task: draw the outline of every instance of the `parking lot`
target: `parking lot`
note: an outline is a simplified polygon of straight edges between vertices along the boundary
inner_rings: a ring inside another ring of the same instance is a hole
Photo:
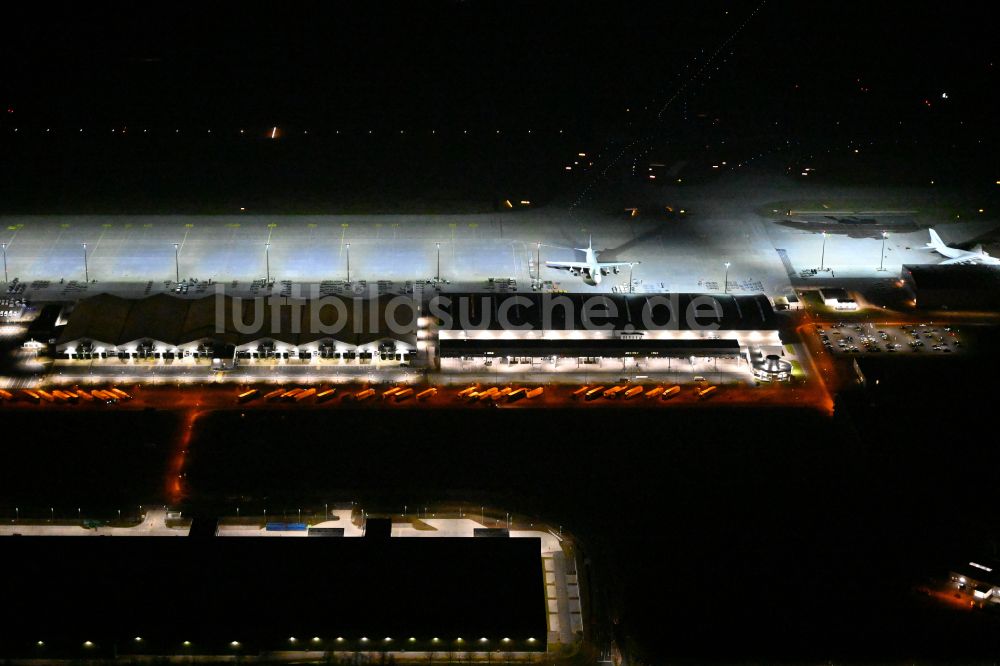
[[[964,351],[965,340],[959,328],[930,323],[908,324],[889,324],[836,322],[829,324],[816,324],[815,328],[821,342],[827,351],[834,354],[865,354],[880,353],[911,354],[915,353],[948,354]]]

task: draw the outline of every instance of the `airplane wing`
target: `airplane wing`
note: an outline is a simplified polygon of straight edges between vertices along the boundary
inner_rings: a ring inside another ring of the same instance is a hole
[[[566,262],[554,261],[546,261],[546,265],[551,268],[567,270],[582,270],[591,268],[590,264],[583,262],[570,261]]]
[[[981,263],[976,257],[972,256],[960,256],[958,257],[951,258],[941,262],[937,265],[965,264],[970,264]]]
[[[601,268],[627,267],[628,267],[637,262],[598,262],[598,266]]]

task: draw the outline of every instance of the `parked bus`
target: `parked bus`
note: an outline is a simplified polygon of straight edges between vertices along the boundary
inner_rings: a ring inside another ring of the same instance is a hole
[[[681,390],[681,386],[674,386],[664,390],[660,397],[661,400],[668,400],[679,394]]]
[[[373,397],[376,393],[374,389],[370,388],[361,391],[355,394],[354,399],[358,401],[364,401]]]
[[[578,389],[572,393],[571,397],[575,399],[579,398],[583,396],[590,390],[590,386],[583,386]]]
[[[46,391],[40,389],[36,391],[36,392],[39,397],[47,402],[51,403],[55,402],[55,397],[50,393]]]
[[[63,402],[77,402],[76,397],[71,398],[69,394],[60,390],[55,390],[51,393],[58,401]]]
[[[590,389],[585,392],[584,396],[586,400],[593,400],[599,397],[604,393],[605,387],[602,385]]]
[[[294,396],[294,402],[300,402],[316,394],[316,388],[310,388],[300,392]]]
[[[123,400],[131,400],[132,396],[118,388],[111,388],[110,392],[119,398]]]
[[[438,390],[437,388],[431,387],[417,394],[416,397],[417,400],[424,400],[428,398],[432,397],[436,395]]]
[[[297,395],[303,391],[303,389],[298,387],[287,391],[280,396],[283,401],[293,401]]]
[[[13,394],[3,389],[0,389],[0,400],[8,401],[13,400]]]
[[[481,401],[485,401],[491,399],[495,395],[496,395],[501,391],[496,387],[492,387],[484,391],[474,395]]]
[[[241,404],[248,402],[254,399],[258,396],[259,391],[256,389],[250,389],[241,393],[237,397],[237,402]]]
[[[109,392],[101,390],[92,390],[92,395],[96,398],[103,401],[107,404],[112,404],[118,402],[118,398],[113,394]]]
[[[625,391],[623,396],[625,400],[629,400],[633,398],[637,397],[643,393],[643,387],[639,386],[635,386]]]
[[[527,389],[523,388],[519,388],[511,391],[507,396],[509,402],[515,402],[523,398],[527,395]]]
[[[414,392],[412,388],[406,387],[408,388],[402,388],[393,395],[393,399],[397,402],[403,401],[413,396]]]
[[[90,402],[95,399],[85,390],[81,389],[76,389],[76,393],[78,397],[86,401]]]
[[[331,400],[334,396],[336,392],[336,388],[329,388],[317,394],[316,399],[317,403],[325,402]]]
[[[264,400],[269,401],[274,401],[279,399],[283,395],[285,391],[283,388],[281,388],[271,391],[264,396]]]
[[[607,390],[603,392],[603,397],[607,399],[615,399],[625,390],[625,386],[619,385]]]
[[[387,400],[393,396],[397,393],[402,390],[403,387],[399,386],[396,386],[382,393],[381,397],[383,400]]]
[[[709,397],[717,391],[718,387],[715,385],[705,387],[701,388],[696,391],[698,398],[703,399]]]
[[[39,403],[41,399],[39,395],[35,392],[27,389],[22,389],[22,396],[30,402],[37,404]]]
[[[471,394],[477,391],[478,388],[478,384],[474,384],[458,392],[458,397],[462,398],[467,397]]]
[[[645,399],[651,399],[655,398],[660,395],[664,392],[664,386],[658,386],[645,393]]]
[[[545,392],[543,387],[536,387],[525,394],[526,399],[532,399],[541,395]]]

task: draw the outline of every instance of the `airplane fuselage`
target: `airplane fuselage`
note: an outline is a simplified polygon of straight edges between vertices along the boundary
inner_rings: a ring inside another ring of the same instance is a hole
[[[599,261],[597,253],[593,248],[592,238],[587,248],[576,248],[584,254],[583,261],[549,261],[545,264],[551,268],[567,270],[573,275],[581,278],[585,283],[596,286],[602,282],[603,277],[612,272],[617,274],[622,268],[632,265],[628,262],[603,262]]]

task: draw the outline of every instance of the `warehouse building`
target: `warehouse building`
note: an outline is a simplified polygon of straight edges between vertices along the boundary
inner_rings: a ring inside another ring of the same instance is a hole
[[[102,662],[125,658],[155,662],[160,655],[207,662],[254,660],[278,651],[302,653],[301,661],[321,661],[314,653],[323,652],[328,663],[388,663],[411,655],[422,661],[525,661],[546,651],[548,640],[539,538],[481,539],[472,538],[168,539],[154,537],[94,538],[24,536],[5,543],[5,560],[20,573],[5,584],[5,599],[19,608],[0,635],[0,648],[6,653],[46,662],[60,659]],[[292,562],[303,571],[326,571],[330,573],[305,582],[274,577],[247,594],[248,583],[274,562]],[[164,570],[179,583],[134,584],[148,577],[150,570]]]
[[[967,591],[971,593],[974,599],[984,602],[1000,603],[1000,562],[989,560],[981,560],[967,563],[953,568],[950,575],[951,581],[959,590]]]
[[[140,299],[126,299],[104,294],[82,300],[71,313],[56,342],[56,357],[77,360],[167,361],[229,358],[239,362],[298,359],[355,364],[410,362],[417,353],[413,306],[388,309],[385,297],[353,300],[330,295],[318,301],[274,297],[266,299],[242,299],[213,295],[198,299],[184,299],[162,294]],[[391,327],[385,317],[389,312],[399,322]]]
[[[776,318],[770,301],[764,296],[714,296],[693,294],[629,295],[536,294],[466,294],[432,299],[424,311],[428,316],[420,320],[437,329],[434,352],[442,370],[473,371],[481,369],[531,371],[609,370],[668,371],[701,362],[747,368],[750,350],[782,353]]]
[[[941,264],[936,265],[904,265],[902,271],[903,280],[914,296],[915,305],[919,308],[934,309],[991,311],[1000,310],[1000,267],[987,265]]]

